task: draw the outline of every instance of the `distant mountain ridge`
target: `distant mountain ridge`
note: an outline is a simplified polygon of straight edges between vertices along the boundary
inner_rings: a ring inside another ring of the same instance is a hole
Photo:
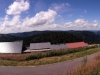
[[[100,33],[99,35],[100,31],[79,31],[75,30],[65,31],[50,31],[46,30],[48,31],[33,31],[29,32],[17,33],[4,34],[0,34],[0,42],[4,42],[8,41],[6,42],[15,41],[23,40],[24,44],[25,45],[29,45],[29,43],[31,43],[34,42],[32,43],[39,42],[50,42],[54,44],[59,43],[75,42],[81,41],[85,41],[87,43],[100,43]]]
[[[91,43],[89,44],[96,43],[94,44],[99,43],[100,43],[100,35],[99,35],[94,32],[88,31],[55,31],[57,32],[53,31],[55,32],[52,31],[47,33],[37,35],[33,35],[33,36],[26,37],[26,41],[25,39],[26,43],[29,39],[30,42],[43,42],[50,41],[52,43],[62,43],[67,42],[65,43],[72,42],[85,41],[87,43]],[[50,37],[51,38],[53,39],[51,41]],[[48,38],[49,36],[50,38]],[[39,41],[36,41],[37,40]]]
[[[96,32],[94,33],[100,35],[100,31],[98,31]]]
[[[0,42],[10,42],[15,41],[22,40],[22,38],[15,36],[17,37],[7,34],[0,34]]]
[[[46,30],[44,31],[36,31],[24,32],[15,33],[11,33],[7,34],[10,35],[20,37],[26,37],[34,35],[47,33],[52,32],[75,32],[80,30],[76,30],[63,31],[52,31]],[[100,31],[94,30],[89,31],[91,32],[92,32],[96,34],[100,35]],[[84,31],[86,31],[85,29]],[[88,31],[90,30],[86,30]],[[81,32],[82,31],[80,31],[80,32]]]
[[[10,33],[9,35],[21,37],[26,37],[34,35],[47,33],[51,31],[30,31],[32,32],[28,32],[16,33]]]
[[[88,43],[100,43],[100,35],[96,34],[96,32],[86,31],[75,31],[70,33],[74,34],[73,35],[77,36],[82,39],[84,39],[82,40]]]

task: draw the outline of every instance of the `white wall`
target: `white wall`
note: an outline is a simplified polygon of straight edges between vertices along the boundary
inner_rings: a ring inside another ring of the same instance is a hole
[[[21,53],[22,51],[22,42],[0,42],[0,53]]]

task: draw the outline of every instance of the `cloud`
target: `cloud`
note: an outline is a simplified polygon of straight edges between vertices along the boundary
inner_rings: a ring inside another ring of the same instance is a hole
[[[95,27],[99,27],[100,25],[99,25],[97,20],[94,20],[93,25],[91,26]]]
[[[57,13],[55,11],[48,9],[48,11],[42,11],[38,13],[33,17],[29,18],[29,17],[24,18],[26,19],[21,19],[21,16],[19,15],[14,15],[13,18],[9,18],[9,17],[10,16],[6,15],[1,23],[0,30],[4,33],[9,33],[13,32],[11,33],[18,32],[31,31],[37,29],[35,30],[41,29],[39,30],[45,29],[46,25],[48,28],[48,25],[52,24],[54,21],[57,15]]]
[[[52,23],[55,19],[57,15],[57,13],[55,11],[48,9],[48,11],[42,11],[36,14],[34,17],[30,18],[26,17],[28,18],[24,19],[23,25],[26,26],[30,26],[31,27],[41,25],[47,25]]]
[[[1,23],[0,28],[1,33],[7,33],[20,32],[21,26],[20,15],[16,15],[12,17],[14,18],[10,18],[7,14],[3,19]]]
[[[78,18],[80,19],[76,19],[75,21],[71,22],[70,21],[65,23],[61,25],[57,24],[55,24],[49,25],[51,26],[47,29],[52,30],[93,30],[100,29],[100,27],[99,29],[100,25],[97,20],[95,20],[91,23],[89,23],[89,21],[82,18]]]
[[[68,3],[60,3],[62,4],[53,3],[50,8],[51,9],[55,11],[57,11],[64,10],[64,9],[69,7],[71,5]]]
[[[94,21],[90,23],[89,21],[84,19],[85,18],[79,18],[73,21],[66,21],[68,22],[63,21],[63,19],[62,15],[60,15],[59,16],[58,11],[61,12],[62,12],[66,11],[66,7],[67,8],[71,5],[68,3],[56,4],[52,4],[50,8],[51,9],[49,9],[46,11],[41,11],[37,13],[36,14],[36,15],[32,17],[28,17],[28,15],[26,18],[22,19],[21,17],[21,13],[23,12],[27,12],[27,9],[28,11],[30,5],[28,1],[24,0],[18,0],[14,1],[14,3],[10,5],[6,11],[7,14],[6,14],[4,18],[0,18],[0,31],[1,31],[0,33],[10,33],[23,32],[27,31],[40,30],[79,30],[77,29],[81,30],[96,29],[100,29],[100,25],[97,20],[94,20]],[[59,23],[58,25],[56,21],[59,20],[60,17],[60,23],[59,21],[60,25]],[[70,17],[71,17],[74,15],[72,14],[67,15]],[[14,16],[9,16],[12,15]],[[86,10],[85,12],[87,12]]]
[[[73,22],[69,22],[65,23],[65,27],[69,27],[73,29],[73,27],[78,28],[79,28],[80,31],[80,28],[84,30],[86,30],[90,29],[90,30],[95,28],[96,27],[100,27],[100,24],[98,24],[97,20],[94,20],[93,23],[89,23],[88,20],[87,20],[80,18],[81,19],[77,19]]]
[[[31,18],[27,17],[26,19],[22,20],[21,20],[19,15],[15,16],[11,19],[7,20],[4,20],[4,22],[2,22],[2,24],[0,28],[1,33],[8,33],[23,32],[27,31],[40,30],[91,30],[100,29],[100,27],[99,29],[100,25],[97,20],[92,21],[94,22],[89,23],[89,21],[82,18],[76,19],[76,20],[71,22],[71,21],[66,22],[62,24],[53,23],[55,19],[56,14],[57,16],[56,12],[53,12],[55,11],[49,9],[48,11],[43,11],[38,13],[33,17]],[[52,15],[50,16],[46,16],[48,15]],[[53,15],[54,13],[54,16],[51,16]],[[42,17],[41,15],[42,12]],[[52,11],[52,14],[51,13]],[[37,18],[38,17],[40,18]],[[52,21],[49,21],[50,20]]]
[[[7,27],[12,27],[20,25],[20,17],[21,16],[17,15],[15,16],[11,19],[9,20],[7,16],[5,16],[5,19],[3,23],[2,22],[2,26]]]
[[[74,21],[76,24],[81,24],[89,22],[84,20],[84,19],[78,19]]]
[[[99,21],[95,20],[94,19],[94,23],[97,23]]]
[[[74,21],[74,24],[78,27],[84,27],[82,28],[86,27],[86,28],[90,27],[90,22],[89,24],[88,20],[82,19],[78,19]]]
[[[7,15],[16,15],[20,14],[25,11],[28,10],[30,5],[28,1],[22,0],[17,0],[13,2],[14,3],[10,5],[6,11]]]
[[[9,20],[8,15],[6,15],[4,19],[5,21],[8,20]]]

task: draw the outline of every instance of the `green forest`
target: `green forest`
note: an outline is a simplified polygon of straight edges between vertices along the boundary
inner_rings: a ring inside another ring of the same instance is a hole
[[[43,34],[39,34],[27,37],[22,40],[24,40],[24,44],[27,45],[29,45],[31,43],[46,42],[51,42],[51,44],[67,43],[76,42],[84,41],[85,42],[90,44],[94,44],[92,43],[96,44],[100,43],[100,35],[98,35],[92,32],[88,31],[76,31],[72,32],[68,31],[60,31],[56,32],[50,31],[52,32],[48,32]]]
[[[78,42],[83,41],[90,44],[100,44],[100,35],[97,34],[93,32],[89,31],[31,31],[33,32],[18,33],[13,34],[15,35],[7,34],[0,34],[0,42],[6,42],[19,41],[23,41],[23,43],[25,46],[29,46],[31,42],[32,43],[47,42],[51,42],[51,44],[58,44],[65,43]]]

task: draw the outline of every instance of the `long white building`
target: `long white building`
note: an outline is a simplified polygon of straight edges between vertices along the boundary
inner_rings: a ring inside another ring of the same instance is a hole
[[[50,42],[46,42],[44,43],[30,43],[30,50],[38,50],[49,49],[54,50],[63,49],[67,48],[66,44],[51,44]]]
[[[30,43],[30,50],[39,50],[48,49],[55,50],[64,49],[77,48],[89,46],[84,42],[83,41],[81,42],[76,42],[63,44],[51,44],[50,42],[42,43]]]

